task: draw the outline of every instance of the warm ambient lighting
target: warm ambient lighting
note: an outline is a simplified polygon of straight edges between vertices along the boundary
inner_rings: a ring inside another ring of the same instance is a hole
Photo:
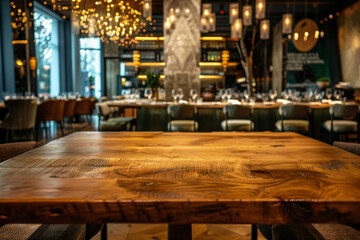
[[[262,20],[260,23],[260,39],[264,40],[269,39],[270,31],[270,24],[269,20]]]
[[[151,20],[152,16],[152,0],[144,0],[143,11],[143,17],[146,18],[150,18]]]
[[[37,62],[36,57],[30,57],[29,62],[30,70],[32,71],[36,71],[37,66]]]
[[[231,38],[242,38],[242,23],[241,19],[237,18],[239,19],[236,19],[234,23],[232,24],[231,29]]]
[[[248,26],[252,25],[252,7],[251,5],[247,5],[243,7],[243,24],[244,26]]]
[[[94,1],[78,0],[72,0],[72,11],[77,20],[78,18],[82,28],[80,32],[89,36],[95,36],[100,37],[101,41],[107,43],[112,41],[122,46],[133,43],[134,41],[133,37],[137,35],[145,33],[145,27],[147,23],[143,17],[141,11],[148,6],[148,10],[151,10],[151,1],[149,2],[145,2],[145,7],[143,1],[135,1],[125,0],[121,1],[103,0]]]
[[[256,11],[255,18],[258,19],[264,19],[265,17],[266,8],[266,4],[265,0],[256,0]]]
[[[22,60],[16,60],[16,65],[19,66],[23,66],[24,64]]]
[[[213,32],[217,31],[216,30],[216,15],[215,13],[211,13],[209,18],[208,27],[208,31]]]
[[[204,17],[210,17],[210,15],[212,11],[212,4],[205,3],[207,4],[202,4],[203,14]]]
[[[284,34],[291,34],[292,32],[292,14],[283,14],[282,32]]]
[[[230,11],[229,18],[229,23],[232,24],[234,23],[237,18],[238,20],[239,14],[239,4],[237,3],[231,3],[229,7],[229,13]]]
[[[26,44],[29,42],[26,40],[16,40],[12,41],[12,44]]]
[[[208,31],[208,22],[207,17],[203,16],[202,15],[200,22],[201,23],[200,26],[200,31],[203,33],[207,33]]]
[[[202,37],[199,39],[206,41],[225,41],[225,38],[221,37]]]
[[[297,41],[299,37],[299,35],[296,31],[296,33],[294,33],[294,40]]]
[[[319,31],[318,30],[316,31],[315,32],[314,38],[317,39],[319,38]]]

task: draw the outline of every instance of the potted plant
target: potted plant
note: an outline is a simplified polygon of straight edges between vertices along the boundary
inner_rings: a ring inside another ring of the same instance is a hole
[[[154,74],[149,68],[145,73],[146,77],[147,77],[146,81],[146,85],[147,87],[152,89],[153,95],[153,96],[157,101],[158,97],[158,88],[160,84],[160,73],[156,74]]]
[[[330,83],[330,79],[325,77],[321,78],[320,78],[316,80],[316,83],[319,88],[324,88],[328,87]]]

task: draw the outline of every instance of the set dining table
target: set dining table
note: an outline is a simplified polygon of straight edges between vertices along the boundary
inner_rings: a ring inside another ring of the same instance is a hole
[[[316,140],[294,133],[255,132],[247,133],[222,132],[202,133],[131,132],[77,132],[49,143],[43,146],[8,160],[0,164],[0,224],[13,223],[82,223],[93,224],[116,223],[160,223],[169,224],[169,239],[191,239],[191,224],[198,223],[251,224],[320,223],[360,223],[360,157]]]

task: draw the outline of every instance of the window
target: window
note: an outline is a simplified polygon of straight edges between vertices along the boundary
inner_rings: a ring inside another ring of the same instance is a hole
[[[101,97],[101,47],[100,38],[80,38],[80,57],[81,79],[82,93],[86,96],[94,96],[98,98]]]
[[[59,95],[60,90],[59,61],[58,29],[58,21],[49,15],[36,8],[35,7],[34,14],[34,20],[35,44],[37,63],[37,72],[38,92],[39,96],[49,96],[53,97]]]

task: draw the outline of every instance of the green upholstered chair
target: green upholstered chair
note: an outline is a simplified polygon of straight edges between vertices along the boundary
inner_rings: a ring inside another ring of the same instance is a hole
[[[310,109],[308,106],[302,105],[286,104],[288,105],[282,105],[279,109],[279,113],[281,117],[281,120],[277,121],[275,124],[277,131],[286,132],[295,132],[304,134],[308,134],[309,130],[309,117]]]
[[[132,117],[111,117],[111,111],[109,107],[106,102],[104,103],[97,103],[96,106],[99,118],[99,125],[98,130],[101,131],[130,131],[135,124],[136,126],[136,119]]]
[[[181,104],[178,104],[174,105],[170,105],[168,106],[167,111],[169,116],[168,127],[168,131],[173,132],[196,132],[198,129],[198,124],[196,120],[197,110],[197,108],[191,105]]]
[[[254,125],[251,119],[252,113],[253,111],[251,107],[244,106],[240,105],[225,105],[223,109],[223,111],[225,115],[225,120],[221,122],[221,126],[224,131],[251,131],[254,129]]]
[[[358,117],[359,109],[358,105],[353,104],[351,105],[341,104],[337,104],[330,107],[329,112],[332,120],[325,121],[323,124],[324,129],[329,132],[329,140],[332,145],[334,134],[343,134],[356,133],[358,142],[360,141],[359,132],[359,119]]]
[[[15,130],[32,130],[33,135],[36,140],[36,134],[34,129],[36,121],[37,103],[37,99],[9,99],[4,102],[9,111],[3,121],[0,127],[6,130],[6,142],[10,141],[9,140],[10,131]]]

